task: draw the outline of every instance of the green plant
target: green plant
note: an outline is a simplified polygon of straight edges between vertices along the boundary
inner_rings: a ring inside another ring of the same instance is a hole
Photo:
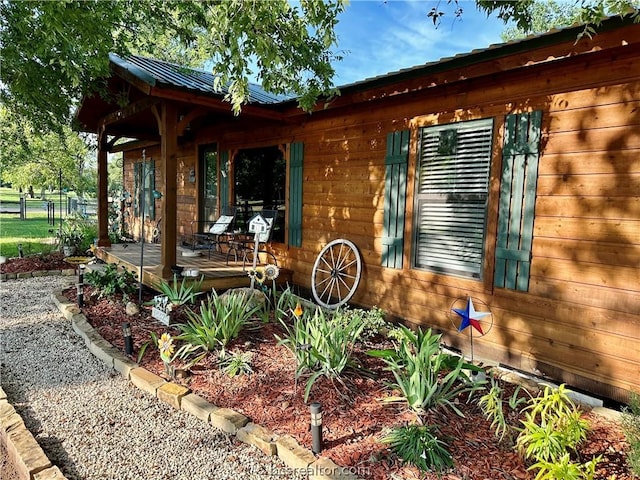
[[[557,389],[546,386],[541,394],[531,400],[528,406],[523,409],[525,416],[521,421],[523,427],[516,441],[519,452],[525,458],[533,461],[537,468],[544,469],[543,473],[537,473],[544,476],[548,465],[560,465],[565,455],[575,450],[580,443],[586,439],[588,428],[588,422],[581,418],[581,412],[570,399],[565,385],[560,385]]]
[[[240,375],[248,375],[253,373],[251,362],[253,355],[249,352],[235,352],[230,354],[222,354],[220,360],[220,365],[222,369],[228,376],[233,377]]]
[[[631,471],[640,478],[640,395],[636,393],[631,393],[629,405],[623,409],[621,423],[622,429],[629,446],[629,450],[627,454],[627,462]]]
[[[389,327],[389,325],[384,319],[384,311],[375,306],[371,309],[362,309],[340,308],[334,314],[334,322],[337,324],[346,325],[350,323],[353,317],[358,317],[363,326],[362,331],[360,335],[361,339],[369,339],[377,334],[382,330]]]
[[[531,466],[528,470],[538,470],[535,480],[594,480],[596,466],[602,458],[601,456],[596,457],[589,461],[583,464],[577,464],[571,461],[569,453],[565,452],[560,458],[552,462],[541,460]]]
[[[436,427],[423,425],[410,425],[394,428],[380,440],[381,442],[388,443],[393,451],[406,462],[415,466],[422,471],[426,471],[431,470],[437,472],[442,472],[449,468],[453,467],[453,459],[450,453],[447,449],[447,444],[437,436],[438,431]]]
[[[507,437],[511,442],[515,433],[515,428],[511,426],[507,418],[504,414],[504,407],[503,390],[495,379],[491,378],[491,388],[483,395],[479,399],[478,403],[486,418],[491,422],[491,426],[494,430],[496,437],[502,442]],[[519,396],[519,394],[522,390],[520,386],[517,386],[513,393],[509,398],[507,402],[509,408],[512,412],[516,412],[519,405],[526,402],[526,399]]]
[[[188,319],[187,323],[175,325],[181,332],[178,338],[210,352],[218,348],[224,348],[239,335],[240,331],[250,322],[252,316],[257,312],[260,307],[251,305],[251,298],[242,294],[231,294],[221,297],[214,291],[212,295],[207,297],[207,301],[201,301],[200,312],[196,313],[191,310],[186,311]]]
[[[341,382],[340,376],[346,368],[358,368],[352,357],[353,348],[365,326],[360,317],[354,316],[346,323],[335,322],[333,318],[320,309],[315,309],[312,315],[305,311],[301,314],[294,314],[292,324],[280,320],[286,334],[285,338],[276,337],[280,344],[285,345],[294,355],[296,359],[296,380],[305,373],[310,373],[304,393],[304,400],[306,403],[315,380],[322,376]]]
[[[134,292],[136,283],[136,278],[134,274],[124,269],[119,270],[117,265],[113,264],[106,264],[103,271],[94,270],[86,273],[84,277],[87,283],[95,288],[99,298],[120,293],[126,296]]]
[[[367,354],[380,358],[385,362],[395,378],[395,382],[392,386],[400,390],[403,395],[384,398],[388,402],[405,401],[420,419],[428,410],[440,407],[450,408],[460,416],[464,416],[452,401],[460,394],[481,389],[481,383],[471,382],[462,369],[478,370],[475,366],[466,363],[463,358],[444,353],[440,347],[441,335],[433,334],[431,330],[424,331],[419,328],[416,333],[404,326],[400,326],[403,336],[396,349],[370,350]]]
[[[491,421],[491,428],[493,428],[496,436],[501,442],[508,430],[508,424],[504,415],[503,406],[503,390],[492,377],[491,382],[491,387],[486,394],[481,396],[478,403],[486,418]]]
[[[178,306],[194,302],[196,298],[201,292],[199,291],[204,278],[202,275],[198,281],[190,281],[185,278],[184,277],[178,285],[177,275],[174,274],[172,283],[171,284],[164,280],[154,285],[156,289],[168,298],[169,303]]]

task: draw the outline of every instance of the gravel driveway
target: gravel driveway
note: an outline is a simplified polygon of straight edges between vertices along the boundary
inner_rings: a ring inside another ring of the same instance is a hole
[[[139,390],[91,354],[50,300],[50,293],[74,280],[67,277],[39,277],[30,279],[12,280],[0,284],[0,382],[8,397],[51,461],[61,469],[68,479],[150,480],[169,479],[175,480],[298,478],[275,457],[268,457],[258,450],[242,443],[184,412],[176,410]]]

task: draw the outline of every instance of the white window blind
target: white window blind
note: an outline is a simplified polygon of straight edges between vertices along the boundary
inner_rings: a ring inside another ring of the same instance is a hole
[[[493,119],[487,119],[440,126],[422,128],[420,132],[419,157],[417,166],[415,208],[414,267],[477,278],[481,278],[492,139]]]

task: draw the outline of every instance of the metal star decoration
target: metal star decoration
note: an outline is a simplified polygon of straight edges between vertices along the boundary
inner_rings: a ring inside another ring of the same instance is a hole
[[[467,305],[465,309],[460,309],[454,308],[453,311],[460,316],[462,320],[459,326],[458,331],[460,332],[466,328],[471,326],[477,330],[480,334],[484,335],[481,324],[480,324],[479,320],[491,314],[488,312],[476,312],[472,301],[471,297],[468,297]]]

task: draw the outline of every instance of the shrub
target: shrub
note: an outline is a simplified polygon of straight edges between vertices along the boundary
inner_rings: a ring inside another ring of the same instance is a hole
[[[320,309],[316,309],[313,314],[309,314],[305,311],[302,315],[294,315],[292,326],[281,319],[280,321],[286,332],[285,338],[276,337],[280,344],[285,345],[294,355],[296,359],[296,380],[305,373],[310,373],[304,393],[304,401],[306,402],[315,381],[321,376],[340,381],[340,376],[345,369],[350,368],[357,369],[358,367],[352,358],[352,351],[364,327],[362,320],[359,316],[354,316],[347,322],[336,322],[331,316]]]
[[[242,294],[231,294],[221,298],[215,291],[208,297],[206,302],[202,300],[199,314],[187,309],[186,313],[188,318],[187,324],[177,324],[176,326],[181,332],[178,338],[210,352],[218,348],[224,348],[239,335],[240,331],[250,322],[252,316],[259,310],[260,306],[251,306],[251,298]]]
[[[385,436],[380,440],[384,443],[390,444],[390,448],[401,458],[406,462],[415,466],[422,471],[426,471],[431,470],[437,472],[442,472],[447,469],[453,467],[453,459],[450,453],[447,449],[447,444],[437,437],[438,430],[434,427],[422,425],[410,425],[394,428]]]
[[[99,298],[113,295],[117,293],[122,293],[125,297],[135,291],[137,282],[136,277],[133,273],[123,269],[119,270],[117,265],[113,264],[107,264],[102,272],[96,270],[87,272],[84,277],[87,283],[95,288]]]
[[[621,424],[626,439],[629,444],[629,451],[627,455],[627,462],[631,471],[638,477],[640,477],[640,395],[632,392],[629,405],[623,411]]]
[[[567,462],[565,470],[573,475],[582,472],[586,475],[591,467],[586,464],[582,466],[577,465],[569,466],[569,453],[576,450],[577,446],[586,439],[589,424],[581,418],[581,413],[570,399],[565,385],[560,385],[557,389],[545,386],[543,393],[530,401],[529,405],[523,409],[526,417],[521,421],[523,426],[516,443],[519,451],[525,458],[535,462],[529,469],[539,469],[536,478],[554,478],[549,468],[560,469]],[[592,460],[594,467],[600,459],[596,458]],[[588,476],[576,477],[569,476],[565,478],[589,478]]]
[[[463,358],[443,353],[440,347],[440,335],[433,334],[431,330],[423,331],[419,328],[415,333],[405,326],[400,326],[403,333],[401,340],[395,349],[379,350],[372,350],[368,352],[372,356],[382,358],[395,378],[395,382],[391,386],[401,391],[401,396],[384,398],[388,402],[405,401],[419,418],[426,414],[428,410],[440,407],[449,408],[459,415],[464,416],[452,401],[460,394],[477,390],[481,388],[480,382],[474,384],[463,371],[463,368],[478,369],[472,365],[466,363]]]

